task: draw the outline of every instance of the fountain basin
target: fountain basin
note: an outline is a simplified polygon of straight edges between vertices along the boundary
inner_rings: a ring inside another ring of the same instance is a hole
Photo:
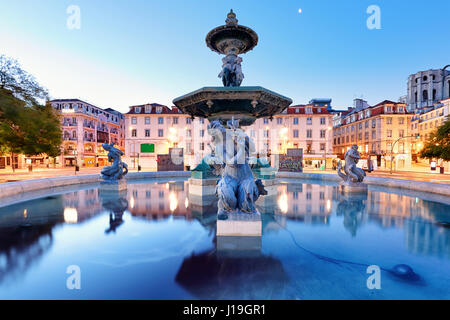
[[[233,117],[243,126],[251,125],[258,118],[266,117],[271,118],[276,114],[283,112],[292,103],[291,99],[267,89],[259,86],[242,86],[240,87],[205,87],[184,95],[173,100],[174,105],[179,108],[182,112],[195,117],[207,118],[209,121],[220,120],[224,121],[229,120]]]

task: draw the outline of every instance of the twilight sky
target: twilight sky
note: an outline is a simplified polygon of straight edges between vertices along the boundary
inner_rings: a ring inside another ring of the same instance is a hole
[[[128,106],[154,102],[170,105],[173,99],[204,86],[221,86],[221,81],[217,77],[221,67],[221,57],[206,47],[205,36],[214,27],[222,25],[231,7],[235,10],[240,24],[250,27],[259,34],[259,44],[255,49],[243,56],[244,85],[259,85],[292,98],[295,104],[307,103],[311,98],[332,98],[334,108],[347,108],[355,97],[362,97],[373,105],[385,99],[396,100],[406,93],[407,76],[418,71],[442,67],[450,63],[449,19],[450,0],[302,0],[230,0],[226,1],[208,0],[68,0],[20,0],[16,1],[0,0],[0,53],[18,59],[24,69],[35,75],[39,82],[48,88],[52,98],[79,98],[103,108],[111,107],[123,112],[128,112]],[[381,30],[369,30],[365,22],[371,15],[365,12],[370,5],[378,5],[381,11]],[[72,15],[65,12],[70,5],[79,6],[81,14],[80,29],[69,30],[66,20]]]

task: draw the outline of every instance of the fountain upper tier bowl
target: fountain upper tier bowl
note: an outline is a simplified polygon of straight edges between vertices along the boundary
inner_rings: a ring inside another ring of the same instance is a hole
[[[258,118],[266,117],[271,118],[276,114],[283,112],[292,102],[291,99],[259,86],[245,86],[241,87],[205,87],[177,98],[173,100],[174,105],[179,108],[182,112],[188,114],[192,117],[197,117],[206,118],[211,121],[216,120],[226,121],[232,118],[239,120],[242,126],[251,125]]]

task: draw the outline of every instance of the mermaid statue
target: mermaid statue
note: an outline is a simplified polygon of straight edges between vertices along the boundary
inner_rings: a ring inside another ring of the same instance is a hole
[[[112,166],[104,167],[101,171],[102,178],[106,181],[111,181],[109,182],[121,180],[128,172],[128,167],[125,163],[121,161],[121,156],[125,155],[122,151],[114,147],[114,143],[108,144],[106,143],[101,146],[108,152],[108,161],[113,163]]]

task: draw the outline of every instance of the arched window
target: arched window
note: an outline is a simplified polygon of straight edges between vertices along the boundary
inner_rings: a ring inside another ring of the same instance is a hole
[[[436,101],[436,96],[437,92],[436,89],[433,89],[432,97],[434,98],[432,98],[434,102],[435,99]]]
[[[416,91],[414,95],[415,95],[415,101],[417,104],[418,100],[418,95]]]
[[[427,81],[428,79],[427,75],[426,77],[425,75],[423,78],[423,81]]]
[[[429,91],[425,90],[423,92],[423,101],[427,101],[428,99],[428,92]]]

